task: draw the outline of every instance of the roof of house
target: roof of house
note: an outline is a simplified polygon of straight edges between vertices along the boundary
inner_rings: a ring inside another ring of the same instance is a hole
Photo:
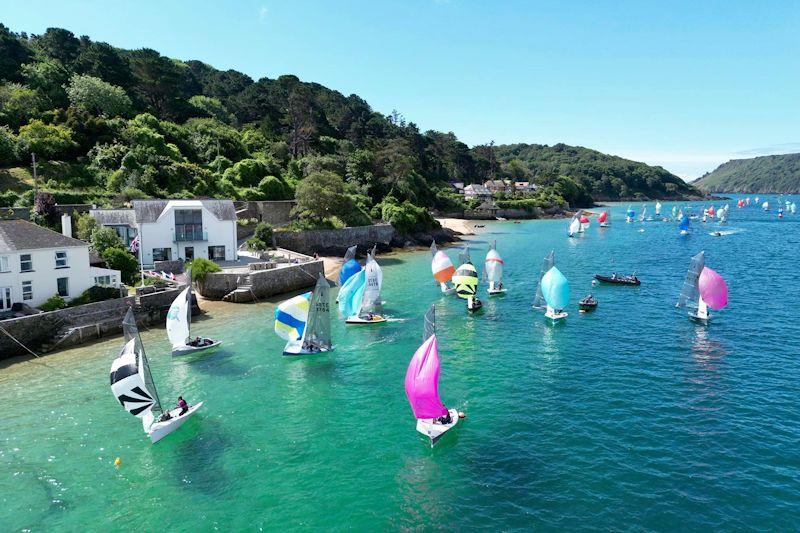
[[[217,219],[227,221],[235,221],[237,218],[235,208],[232,200],[228,199],[215,199],[211,200],[134,200],[132,203],[136,222],[141,223],[149,223],[156,222],[164,210],[169,207],[182,208],[195,208],[204,207],[212,213]]]
[[[470,184],[465,187],[464,190],[467,191],[475,192],[480,193],[489,193],[490,191],[484,185],[480,184]]]
[[[505,180],[501,180],[497,179],[499,180],[488,180],[483,184],[488,188],[495,187],[500,188],[504,188],[508,186],[510,182],[509,182]]]
[[[24,220],[0,220],[0,252],[69,247],[82,247],[89,245],[85,242],[66,236]]]
[[[94,209],[90,211],[90,215],[101,225],[127,225],[133,227],[135,226],[135,213],[133,209]]]

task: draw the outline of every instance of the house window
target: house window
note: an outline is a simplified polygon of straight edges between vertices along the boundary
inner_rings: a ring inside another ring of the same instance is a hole
[[[32,258],[31,254],[20,254],[20,268],[21,272],[29,272],[33,271]]]
[[[0,311],[5,311],[10,310],[12,305],[11,298],[11,287],[0,287]]]
[[[58,294],[63,297],[68,297],[69,295],[68,280],[67,276],[62,278],[57,278],[57,286]]]
[[[203,240],[202,223],[202,210],[175,210],[175,233],[177,241],[181,241],[186,242]]]
[[[56,268],[68,268],[67,255],[67,251],[56,251],[55,254]]]
[[[171,261],[171,254],[172,248],[154,248],[152,253],[154,261]]]
[[[10,272],[10,265],[9,256],[0,256],[0,272]]]
[[[32,285],[32,281],[22,281],[22,296],[23,300],[30,300],[33,298]]]
[[[212,260],[219,260],[221,261],[225,259],[225,246],[208,246],[208,258]]]
[[[95,285],[102,286],[107,286],[111,285],[111,277],[107,275],[105,276],[101,276],[95,277]]]

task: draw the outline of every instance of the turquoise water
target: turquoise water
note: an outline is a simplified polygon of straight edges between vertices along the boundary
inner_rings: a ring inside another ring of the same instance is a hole
[[[225,340],[225,349],[196,361],[172,360],[163,328],[142,333],[162,399],[183,396],[206,404],[180,431],[151,446],[139,423],[118,406],[108,387],[108,370],[121,345],[120,338],[0,368],[0,530],[95,529],[181,530],[323,528],[348,529],[490,528],[497,529],[795,529],[800,521],[800,370],[796,303],[800,295],[796,274],[800,215],[778,219],[755,208],[731,211],[730,235],[717,238],[706,234],[717,225],[695,223],[695,234],[681,239],[673,222],[623,223],[624,205],[615,205],[609,230],[593,227],[583,238],[566,239],[564,221],[487,223],[486,233],[472,239],[472,260],[481,263],[488,242],[495,239],[506,262],[506,297],[484,299],[485,312],[469,317],[462,301],[440,295],[430,276],[428,252],[382,256],[386,310],[397,320],[377,327],[333,326],[335,352],[314,358],[292,359],[280,356],[283,343],[270,330],[274,303],[210,306],[210,314],[196,322],[194,331]],[[429,303],[436,303],[442,367],[440,389],[446,405],[466,411],[468,418],[432,450],[418,433],[403,391],[404,369],[421,340],[422,314]],[[731,303],[706,327],[692,323],[673,306],[691,256],[705,249],[707,265],[726,277]],[[567,323],[554,327],[530,307],[542,258],[551,249],[573,288]],[[590,287],[592,273],[635,271],[643,281],[641,287]],[[594,314],[579,315],[576,302],[591,290],[601,303]]]

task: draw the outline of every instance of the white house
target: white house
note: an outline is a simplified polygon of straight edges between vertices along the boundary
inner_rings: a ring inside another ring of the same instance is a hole
[[[57,293],[67,301],[79,296],[87,289],[95,285],[120,286],[120,271],[91,267],[89,260],[89,247],[87,243],[55,232],[23,220],[0,220],[0,313],[9,311],[14,303],[24,303],[35,308]]]
[[[187,261],[197,258],[205,258],[217,261],[235,261],[237,257],[237,243],[236,212],[232,200],[133,200],[133,209],[93,210],[89,212],[101,225],[114,228],[127,244],[138,234],[138,240],[135,247],[140,250],[141,263],[151,265],[155,262],[181,259]]]
[[[466,200],[479,199],[484,200],[491,199],[492,195],[492,192],[482,184],[469,184],[464,189],[464,195]]]

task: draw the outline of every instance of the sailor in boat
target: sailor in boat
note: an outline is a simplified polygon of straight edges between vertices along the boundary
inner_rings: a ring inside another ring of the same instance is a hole
[[[181,410],[178,416],[181,416],[188,412],[188,407],[189,409],[187,402],[181,397],[183,396],[179,396],[178,399],[178,407],[182,409]]]
[[[446,414],[433,420],[434,425],[435,424],[440,424],[444,425],[451,424],[452,422],[452,418],[448,409]]]

